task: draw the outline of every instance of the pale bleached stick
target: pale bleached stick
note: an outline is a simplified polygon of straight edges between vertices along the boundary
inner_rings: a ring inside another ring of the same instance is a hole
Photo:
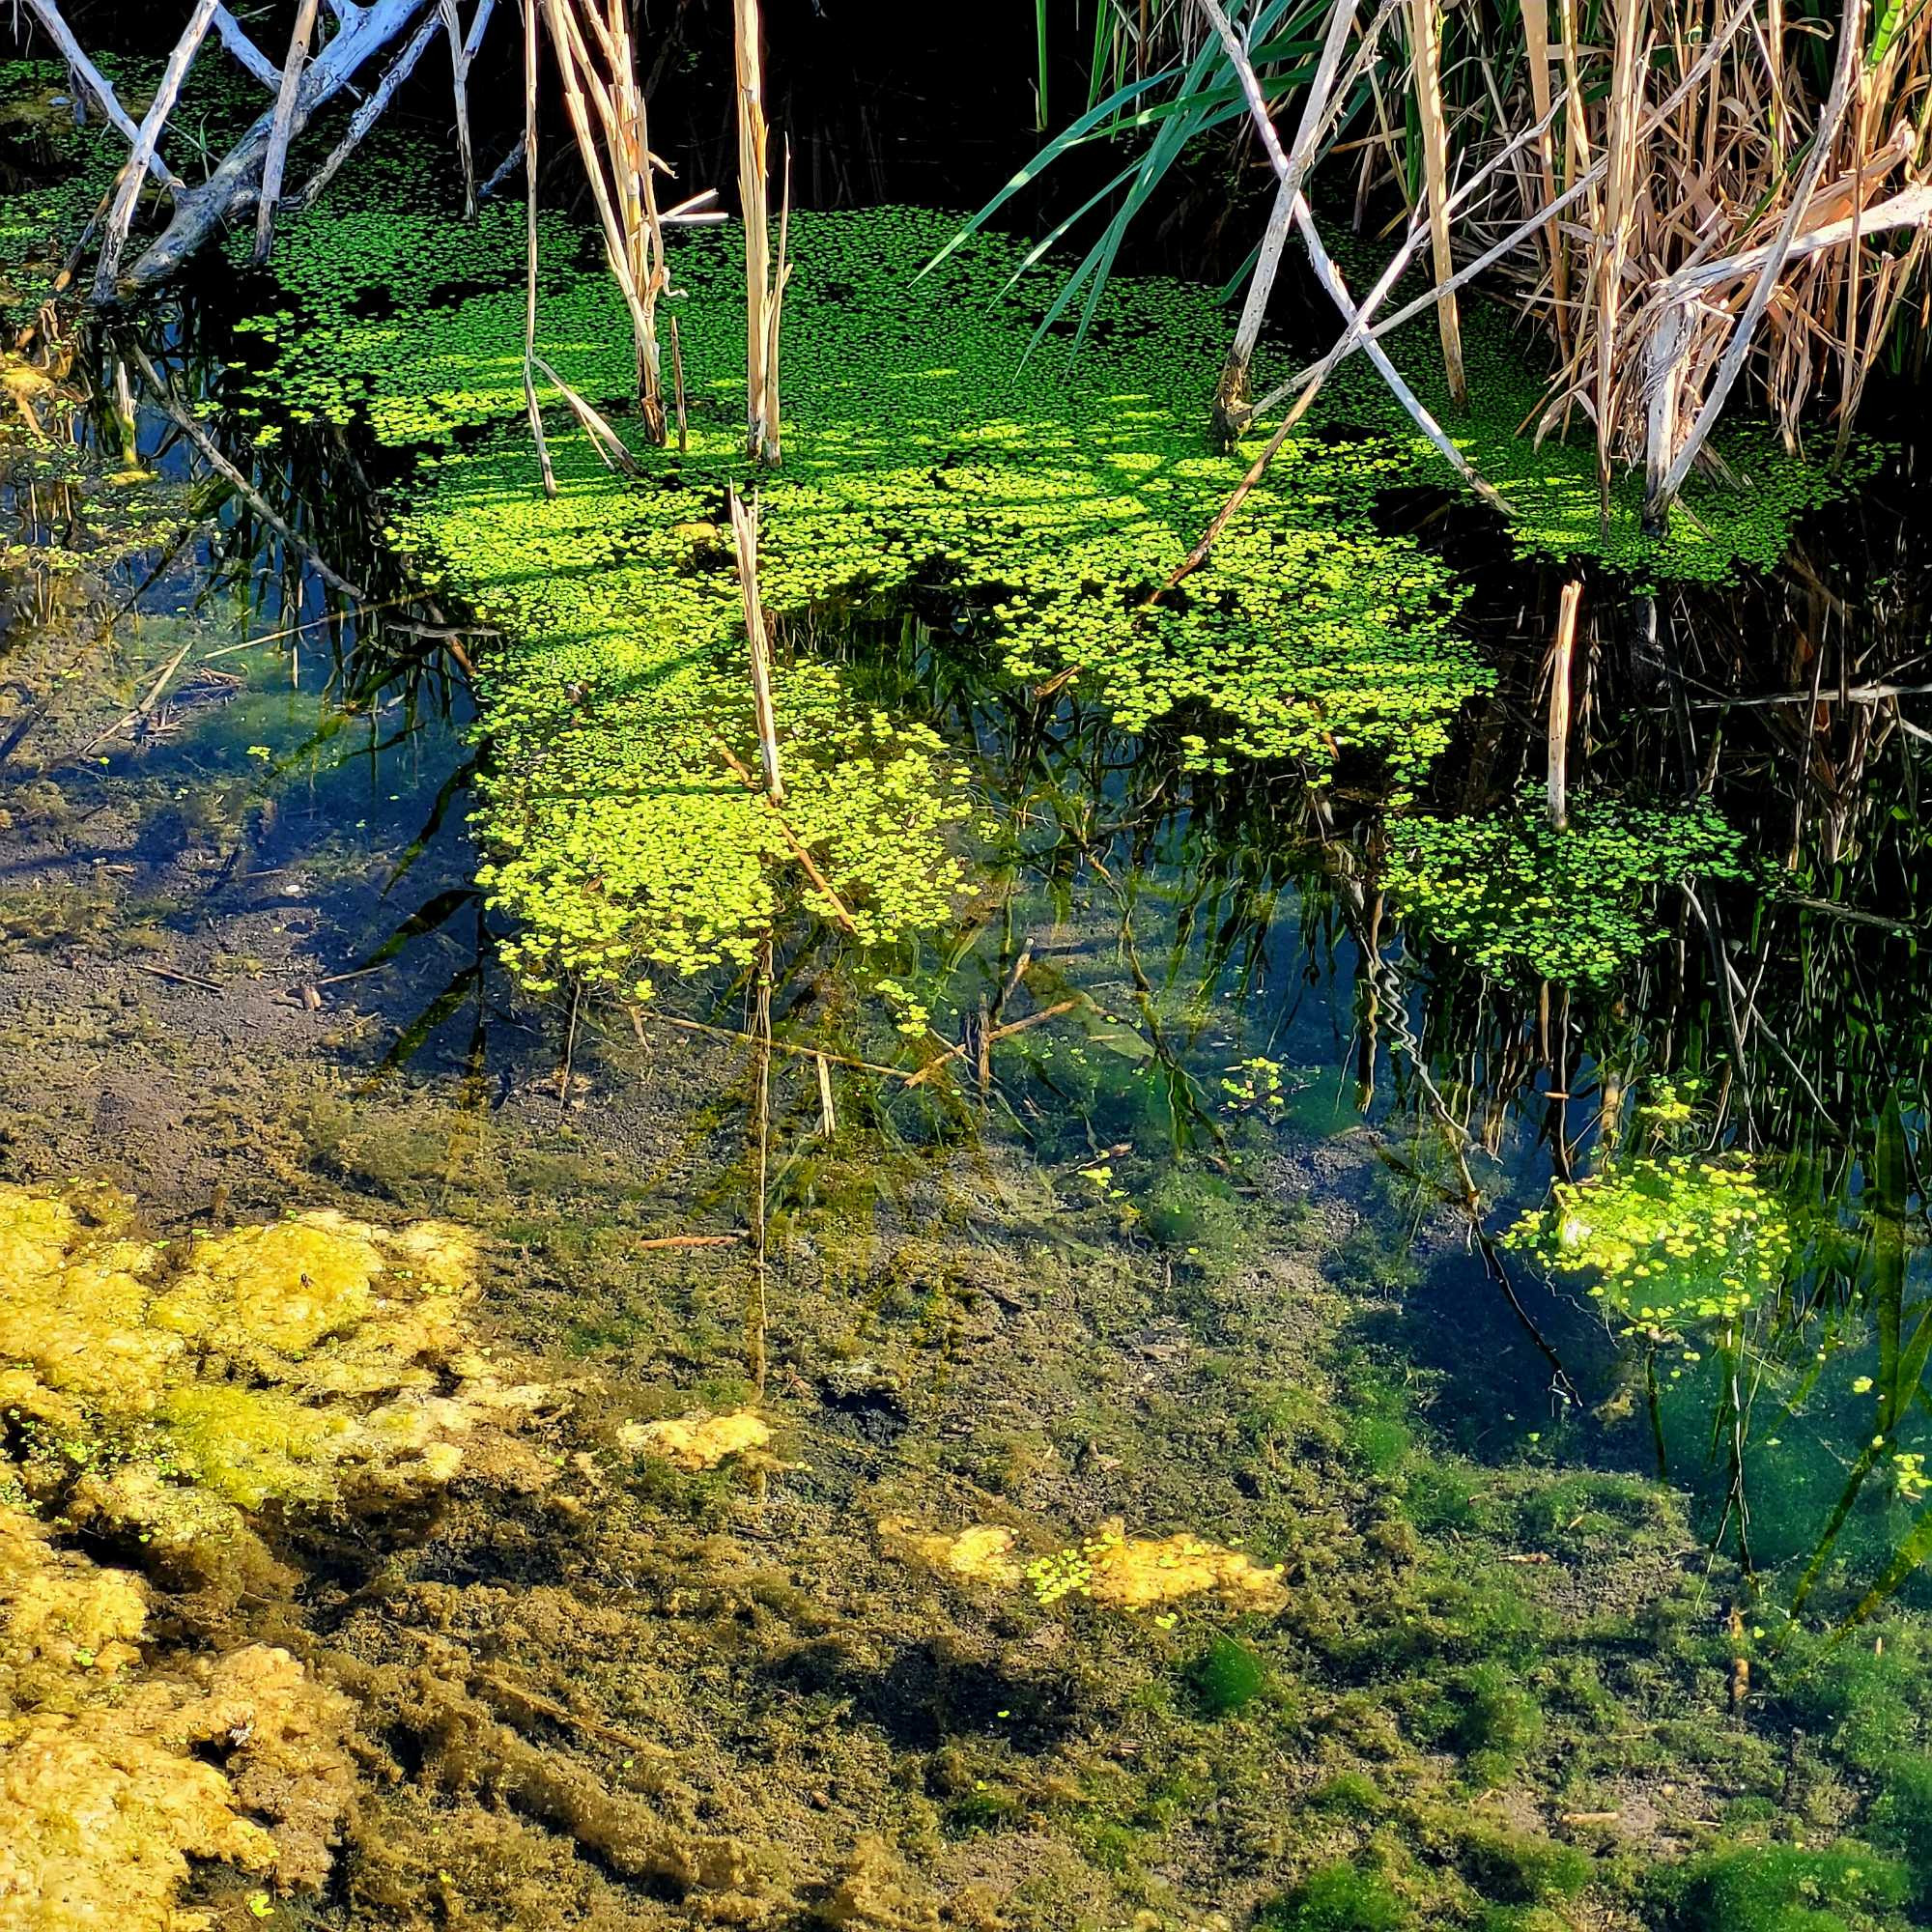
[[[131,144],[139,142],[140,130],[119,101],[112,86],[94,65],[65,21],[54,0],[26,0],[30,12],[51,37],[65,61],[93,96],[105,116]],[[150,151],[144,166],[164,185],[177,190],[185,184],[162,161],[157,152]]]
[[[306,64],[321,0],[302,0],[279,79],[274,123],[265,159],[262,188],[258,206],[254,260],[259,266],[268,260],[272,242],[276,209],[280,197],[300,81]]]
[[[218,0],[200,0],[168,59],[154,99],[136,133],[134,144],[120,175],[105,223],[93,293],[97,303],[113,298],[116,278],[145,174],[157,147],[160,132],[173,110],[189,69],[210,27]]]
[[[1654,497],[1645,500],[1645,529],[1661,530],[1701,447],[1708,439],[1725,404],[1795,242],[1848,105],[1862,55],[1863,0],[1847,0],[1838,26],[1840,41],[1832,89],[1813,133],[1811,146],[1778,234],[1759,270],[1751,293],[1735,326],[1702,406]]]

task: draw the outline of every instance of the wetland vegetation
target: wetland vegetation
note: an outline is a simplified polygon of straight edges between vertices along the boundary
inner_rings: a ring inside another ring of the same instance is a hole
[[[136,22],[106,0],[24,0],[0,94],[0,1929],[873,1927],[873,1932],[1892,1932],[1932,1923],[1932,1265],[1925,1176],[1931,572],[1920,436],[1932,18],[1903,7],[1461,6],[1098,0],[946,14],[593,0],[186,1]]]

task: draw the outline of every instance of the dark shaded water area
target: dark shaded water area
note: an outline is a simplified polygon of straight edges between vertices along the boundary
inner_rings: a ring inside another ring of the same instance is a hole
[[[1919,451],[1903,449],[1860,497],[1808,519],[1776,572],[1722,589],[1588,581],[1575,785],[1584,797],[1711,800],[1745,839],[1742,874],[1655,890],[1656,939],[1598,986],[1497,973],[1399,910],[1378,885],[1393,829],[1375,770],[1196,772],[1176,728],[1124,734],[1071,691],[1035,693],[1000,672],[973,607],[945,589],[792,619],[782,647],[838,658],[882,709],[933,722],[970,772],[974,895],[958,925],[890,962],[945,1054],[922,1081],[832,933],[800,920],[776,942],[768,1349],[790,1465],[742,1488],[635,1471],[623,1509],[593,1488],[565,1531],[529,1502],[472,1495],[432,1533],[297,1538],[312,1629],[387,1669],[372,1604],[569,1707],[514,1721],[623,1789],[646,1789],[630,1733],[664,1738],[727,1834],[792,1848],[793,1878],[765,1875],[775,1923],[938,1924],[897,1858],[933,1879],[952,1923],[1247,1924],[1315,1866],[1377,1844],[1383,1786],[1434,1795],[1376,1856],[1436,1923],[1747,1923],[1667,1895],[1640,1918],[1632,1869],[1735,1837],[1826,1848],[1862,1829],[1922,1720],[1932,1525],[1922,1331],[1932,1315],[1924,1149],[1931,565]],[[228,403],[253,351],[231,322],[274,299],[267,284],[209,292],[143,326],[143,352],[286,529],[228,487],[150,388],[128,443],[112,404],[123,341],[76,341],[71,442],[8,444],[0,730],[0,1178],[37,1185],[85,1174],[128,1189],[160,1234],[305,1204],[460,1220],[486,1239],[491,1321],[602,1428],[741,1402],[755,989],[724,976],[679,984],[648,1014],[598,998],[534,1001],[500,968],[464,822],[479,736],[463,666],[493,642],[380,543],[384,459],[355,428],[264,423]],[[389,1686],[396,1766],[359,1863],[293,1923],[658,1923],[760,1888],[611,1852],[615,1833],[481,1745],[440,1786],[480,1810],[438,1814],[397,1738],[449,1737]],[[896,1516],[1209,1531],[1288,1567],[1299,1605],[1286,1630],[1198,1621],[1152,1639],[940,1611],[881,1582],[876,1525]],[[1779,1293],[1728,1323],[1645,1321],[1500,1237],[1564,1183],[1642,1156],[1684,1171],[1717,1151],[1749,1155],[1794,1242]],[[1458,564],[1496,686],[1470,703],[1427,799],[1443,813],[1498,815],[1543,776],[1541,670],[1566,572],[1524,564],[1471,512],[1419,493],[1380,508]],[[1615,1904],[1533,1864],[1531,1840],[1617,1868]],[[942,1850],[867,1851],[917,1794]],[[577,1849],[486,1846],[491,1806]],[[446,1830],[417,1868],[372,1839]],[[1622,1757],[1600,1740],[1621,1706],[1645,1742]]]

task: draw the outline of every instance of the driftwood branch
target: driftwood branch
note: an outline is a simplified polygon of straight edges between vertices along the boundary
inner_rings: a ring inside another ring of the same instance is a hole
[[[93,64],[65,21],[54,0],[27,0],[28,9],[53,41],[63,58],[107,118],[132,145],[139,142],[140,131],[120,102],[112,86]],[[175,190],[184,185],[163,162],[157,152],[151,151],[145,165],[159,183]]]
[[[119,294],[135,294],[166,280],[227,221],[252,213],[259,199],[263,168],[277,118],[271,107],[250,126],[204,184],[179,193],[169,226],[123,277]],[[290,127],[292,138],[298,136],[318,109],[348,88],[365,64],[418,21],[427,0],[368,0],[366,5],[339,9],[340,27],[303,71]],[[30,0],[39,7],[51,0]]]
[[[374,91],[357,108],[347,130],[317,172],[304,186],[298,198],[303,209],[312,206],[376,123],[399,88],[406,81],[443,24],[440,13],[433,12],[420,22],[407,45],[382,76]]]
[[[280,73],[274,65],[248,36],[226,5],[216,5],[213,21],[214,30],[233,56],[271,93],[279,87]]]
[[[116,275],[149,163],[156,153],[160,131],[171,114],[188,71],[210,27],[217,0],[198,0],[186,27],[171,52],[153,100],[138,129],[128,157],[121,171],[105,221],[94,290],[96,301],[110,299]]]
[[[258,265],[268,261],[272,242],[275,214],[280,196],[300,79],[306,66],[319,8],[319,0],[302,0],[279,79],[276,105],[264,169],[259,204],[254,257]]]

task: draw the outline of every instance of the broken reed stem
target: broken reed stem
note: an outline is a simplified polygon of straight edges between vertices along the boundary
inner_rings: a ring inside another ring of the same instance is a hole
[[[608,0],[607,56],[612,65],[613,154],[621,160],[620,186],[632,274],[639,287],[647,327],[638,343],[638,389],[640,412],[651,443],[662,447],[668,440],[663,399],[662,357],[656,326],[656,303],[668,285],[663,226],[656,196],[655,170],[659,164],[649,151],[644,99],[637,81],[635,57],[624,0]]]
[[[557,487],[536,389],[534,369],[539,280],[538,266],[538,0],[522,0],[524,35],[526,187],[526,277],[523,372],[526,409],[538,460],[545,497],[555,498]]]
[[[178,99],[181,88],[213,20],[217,0],[198,0],[195,10],[170,55],[154,99],[136,132],[130,153],[119,175],[105,224],[93,293],[97,303],[113,299],[120,264],[150,160],[156,151],[159,135]]]
[[[734,488],[726,492],[734,537],[749,654],[755,721],[768,798],[776,808],[783,805],[784,797],[772,690],[768,632],[758,588],[757,514],[755,503],[748,509]]]
[[[1327,120],[1327,104],[1356,12],[1355,0],[1339,0],[1331,14],[1318,68],[1310,83],[1290,161],[1290,173],[1280,181],[1243,309],[1217,385],[1212,413],[1217,433],[1230,445],[1248,425],[1248,374],[1293,223],[1293,202]],[[1370,45],[1383,16],[1378,14],[1378,24],[1364,40]]]
[[[1839,41],[1833,83],[1788,208],[1724,351],[1699,412],[1670,465],[1658,495],[1645,503],[1645,528],[1661,530],[1697,455],[1712,431],[1747,355],[1758,325],[1770,303],[1849,105],[1852,89],[1862,61],[1863,0],[1847,0],[1837,27]]]
[[[1378,374],[1421,431],[1480,497],[1504,515],[1509,507],[1494,489],[1478,476],[1459,448],[1430,414],[1370,334],[1368,312],[1356,309],[1314,222],[1304,192],[1295,189],[1291,211],[1304,241],[1316,276],[1346,321],[1345,335],[1329,358],[1330,364],[1360,341]],[[1258,77],[1244,46],[1216,0],[1198,0],[1220,39],[1225,52],[1239,80],[1254,125],[1279,183],[1290,186],[1293,164],[1282,148]],[[1235,508],[1251,492],[1293,427],[1292,420],[1276,436],[1205,535],[1160,591],[1150,596],[1142,608],[1157,602],[1202,563]],[[1378,293],[1394,284],[1386,274]]]
[[[750,1220],[752,1255],[751,1291],[747,1315],[747,1350],[750,1375],[757,1397],[762,1400],[766,1390],[768,1304],[767,1208],[771,1113],[773,940],[768,934],[758,950],[754,997],[753,1118],[753,1167]]]
[[[721,738],[713,742],[722,759],[747,788],[758,796],[772,812],[781,835],[815,890],[825,901],[835,921],[848,936],[857,938],[859,931],[856,922],[804,843],[756,778]]]
[[[608,467],[618,469],[628,476],[636,477],[641,473],[634,457],[608,420],[541,356],[532,355],[532,363],[560,393]]]
[[[774,379],[770,362],[775,327],[769,228],[768,129],[762,103],[762,25],[757,0],[733,0],[740,195],[745,240],[747,304],[747,454],[755,463],[777,462],[776,425],[768,412],[773,399]]]
[[[1450,282],[1455,272],[1449,214],[1448,131],[1442,98],[1440,68],[1442,25],[1441,0],[1410,0],[1410,33],[1414,89],[1422,140],[1434,271],[1437,287]],[[1467,408],[1468,398],[1457,299],[1447,293],[1437,306],[1437,322],[1447,385],[1452,404],[1459,410]]]
[[[299,85],[313,36],[320,0],[302,0],[279,79],[274,121],[265,160],[253,258],[258,267],[268,261],[271,246],[277,207],[280,200]]]
[[[640,155],[645,171],[651,165],[642,140],[640,97],[633,101],[635,87],[628,32],[613,37],[592,10],[585,13],[593,36],[606,50],[614,77],[609,87],[597,76],[574,0],[543,0],[545,17],[557,57],[566,107],[595,202],[610,262],[631,317],[639,375],[639,411],[648,438],[660,445],[666,438],[654,314],[659,265],[648,261],[650,226],[641,209],[642,183],[635,179]]]
[[[789,251],[789,224],[791,209],[791,153],[788,139],[785,148],[778,249],[768,312],[762,412],[763,433],[762,461],[773,468],[781,462],[781,334],[783,298],[791,273]]]
[[[823,1052],[812,1055],[815,1065],[820,1105],[820,1137],[830,1141],[837,1136],[837,1115],[829,1061]]]
[[[1565,583],[1561,594],[1557,627],[1552,647],[1548,725],[1547,801],[1548,824],[1558,832],[1568,828],[1567,757],[1571,727],[1573,658],[1582,585],[1581,579]]]

